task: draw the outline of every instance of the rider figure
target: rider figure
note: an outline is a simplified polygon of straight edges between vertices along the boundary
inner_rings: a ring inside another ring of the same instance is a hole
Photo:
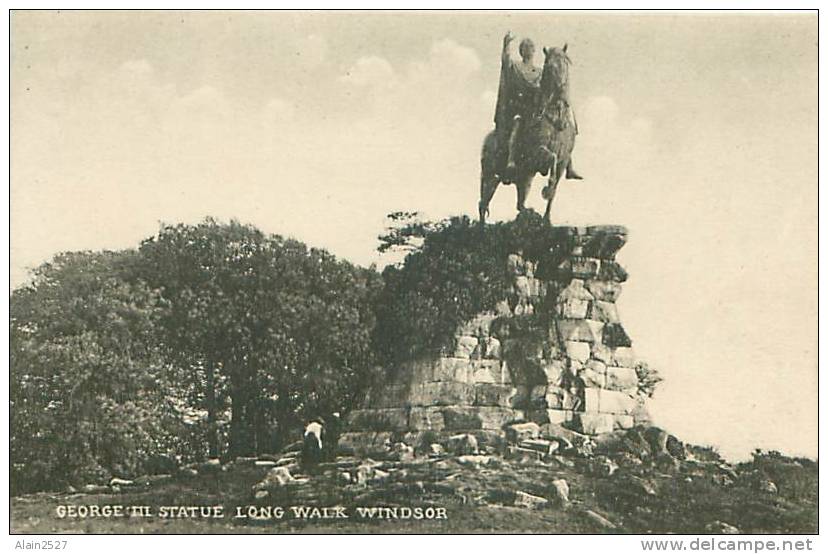
[[[542,70],[533,63],[535,48],[533,41],[528,38],[523,39],[519,46],[520,62],[514,62],[509,53],[509,46],[515,37],[509,31],[503,39],[500,95],[507,95],[499,100],[494,121],[501,137],[508,136],[507,147],[507,173],[514,174],[515,166],[515,145],[524,120],[532,117],[537,106]],[[566,179],[582,179],[572,167],[571,159],[566,171]],[[503,90],[504,85],[509,90]]]

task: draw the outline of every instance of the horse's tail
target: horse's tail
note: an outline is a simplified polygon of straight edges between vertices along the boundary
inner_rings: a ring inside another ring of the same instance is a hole
[[[481,151],[481,176],[494,175],[496,171],[497,141],[496,131],[494,129],[488,133],[484,139]]]

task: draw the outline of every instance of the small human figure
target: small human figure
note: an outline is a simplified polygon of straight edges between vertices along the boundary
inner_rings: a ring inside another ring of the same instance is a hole
[[[313,472],[322,460],[323,456],[323,447],[325,436],[324,421],[320,416],[313,419],[306,425],[303,436],[302,461],[303,468],[309,473]]]

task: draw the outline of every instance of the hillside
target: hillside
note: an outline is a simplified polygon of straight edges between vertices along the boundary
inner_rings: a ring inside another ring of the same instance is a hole
[[[684,457],[653,453],[636,430],[604,437],[600,442],[576,444],[545,456],[531,456],[512,446],[502,453],[455,454],[439,453],[413,455],[406,448],[390,450],[384,461],[343,455],[319,467],[318,474],[307,476],[295,461],[296,451],[267,459],[240,459],[222,466],[216,463],[183,469],[176,475],[145,477],[118,486],[88,486],[90,492],[40,493],[12,498],[12,531],[26,533],[386,533],[782,533],[817,533],[817,462],[788,458],[776,453],[756,453],[752,462],[734,465],[723,462],[710,449],[683,446]],[[153,517],[56,518],[60,509],[95,506],[149,506]],[[222,506],[223,517],[188,517],[184,506]],[[282,506],[285,512],[282,518],[235,518],[237,507],[245,514]],[[357,509],[368,507],[397,507],[397,518],[379,519]],[[422,513],[423,519],[412,518],[415,508],[435,508]],[[305,517],[298,517],[289,507],[305,507]],[[346,514],[350,517],[320,518],[325,507],[329,516]],[[445,519],[427,519],[441,516],[437,508],[445,508]]]

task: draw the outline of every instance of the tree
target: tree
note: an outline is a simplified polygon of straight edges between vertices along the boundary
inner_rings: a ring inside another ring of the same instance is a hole
[[[135,474],[152,455],[168,453],[179,423],[175,410],[164,399],[171,389],[166,361],[158,347],[157,322],[165,307],[158,292],[124,277],[135,256],[135,251],[98,253],[82,252],[61,254],[35,270],[32,283],[11,293],[10,305],[11,440],[10,444],[14,481],[21,490],[51,488],[68,482],[101,479],[112,473]]]
[[[215,427],[221,394],[217,383],[226,382],[231,405],[229,457],[271,450],[310,413],[349,408],[371,367],[370,337],[374,322],[370,301],[379,286],[379,277],[373,269],[363,269],[338,260],[323,250],[309,249],[298,241],[265,235],[253,227],[235,222],[224,224],[208,219],[197,225],[163,225],[157,235],[141,243],[142,277],[153,286],[161,288],[171,307],[163,319],[168,345],[191,371],[191,381],[200,385],[211,428]],[[218,455],[217,440],[210,438],[210,455]],[[271,430],[274,421],[281,432],[275,439]]]

